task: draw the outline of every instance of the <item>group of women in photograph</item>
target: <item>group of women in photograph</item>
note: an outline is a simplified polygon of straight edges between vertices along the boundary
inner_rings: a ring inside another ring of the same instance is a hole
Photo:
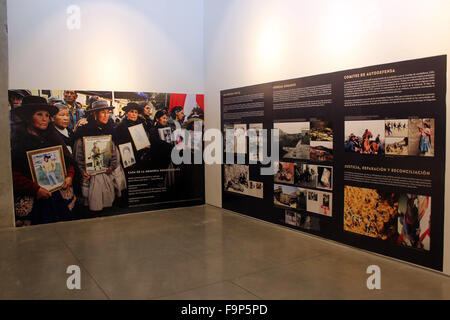
[[[132,102],[121,109],[126,113],[120,121],[114,121],[111,113],[114,108],[108,101],[97,98],[91,99],[85,111],[86,117],[79,120],[73,130],[69,127],[70,107],[63,103],[57,103],[50,105],[44,97],[27,95],[20,104],[14,106],[14,116],[20,118],[20,123],[12,130],[11,144],[15,211],[16,215],[16,226],[30,225],[75,219],[99,213],[105,208],[111,208],[126,193],[126,171],[123,167],[118,145],[131,142],[136,166],[145,166],[149,168],[167,168],[171,161],[170,154],[174,145],[161,139],[158,129],[168,127],[169,116],[165,110],[158,110],[152,119],[147,106]],[[64,180],[60,188],[51,192],[37,183],[27,152],[61,145],[65,170]],[[102,165],[107,169],[97,174],[88,174],[84,138],[111,135],[111,141],[108,145],[109,150],[103,150],[110,156],[102,158]],[[143,126],[151,145],[138,151],[128,129],[139,124]],[[175,115],[174,121],[183,123],[184,119]],[[179,107],[175,113],[180,114]]]

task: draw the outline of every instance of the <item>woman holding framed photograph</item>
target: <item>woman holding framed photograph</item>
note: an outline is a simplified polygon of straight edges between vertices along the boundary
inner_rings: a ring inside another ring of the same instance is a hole
[[[14,199],[15,202],[16,226],[32,225],[73,219],[74,215],[74,210],[76,199],[73,192],[72,183],[74,176],[74,161],[64,142],[55,130],[50,120],[58,111],[56,107],[50,106],[44,98],[37,96],[28,96],[23,99],[22,106],[16,108],[15,112],[24,121],[13,136],[11,149],[12,155]]]
[[[82,173],[83,179],[81,185],[82,193],[81,202],[83,206],[87,206],[92,211],[97,212],[112,206],[116,196],[116,192],[119,196],[124,187],[119,185],[117,178],[113,173],[120,165],[118,151],[113,141],[114,131],[114,127],[109,124],[110,112],[114,107],[110,106],[106,100],[97,100],[86,110],[87,114],[87,123],[77,128],[74,135],[75,140],[74,149],[74,157],[79,169]]]
[[[158,110],[155,115],[155,123],[152,129],[150,130],[149,135],[151,146],[151,165],[153,168],[164,169],[168,168],[171,163],[171,154],[173,145],[165,140],[162,139],[162,133],[165,133],[165,129],[166,130],[171,133],[171,129],[168,125],[168,116],[165,110]]]
[[[148,137],[144,127],[144,122],[138,115],[143,112],[143,107],[137,103],[131,102],[121,109],[125,112],[125,116],[117,127],[116,129],[117,139],[117,146],[121,145],[131,143],[134,156],[136,160],[136,166],[142,166],[147,161],[149,160],[149,156],[148,151],[150,146],[149,145]],[[136,127],[141,126],[142,128]]]

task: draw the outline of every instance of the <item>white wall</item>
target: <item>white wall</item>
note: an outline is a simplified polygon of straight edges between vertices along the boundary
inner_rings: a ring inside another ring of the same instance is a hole
[[[203,69],[203,0],[95,0],[8,0],[9,52],[9,88],[56,89],[124,90],[140,90],[144,91],[202,93],[204,88]],[[65,11],[72,3],[81,9],[81,30],[69,30],[65,24],[69,16]]]
[[[330,0],[307,1],[293,0],[206,0],[205,5],[205,76],[206,122],[208,127],[220,128],[220,90],[273,81],[319,74],[367,66],[450,53],[450,0],[435,1],[409,0],[334,1]],[[206,170],[206,201],[221,207],[221,197],[220,166],[209,166]],[[447,192],[446,200],[445,239],[445,272],[450,274],[450,197]],[[450,174],[447,160],[446,169],[446,190],[449,190]],[[447,150],[450,150],[450,126],[447,125]],[[446,123],[450,124],[448,111]],[[450,100],[447,94],[447,106]]]

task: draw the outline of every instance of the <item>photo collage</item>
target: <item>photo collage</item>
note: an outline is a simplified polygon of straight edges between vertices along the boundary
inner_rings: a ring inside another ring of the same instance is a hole
[[[11,161],[14,174],[13,183],[15,222],[17,227],[135,212],[137,207],[150,210],[163,203],[169,207],[177,207],[185,203],[203,203],[204,199],[203,172],[203,165],[179,165],[173,162],[171,156],[175,144],[170,141],[177,128],[182,128],[186,136],[191,136],[196,125],[203,128],[204,98],[203,94],[161,93],[155,92],[42,89],[9,89],[8,95],[11,142]],[[39,123],[30,120],[39,115],[46,119]],[[37,196],[38,190],[47,197]]]
[[[323,121],[308,121],[306,122],[292,122],[274,123],[274,129],[279,129],[279,139],[280,159],[306,160],[331,162],[333,159],[333,131],[331,122]]]
[[[279,130],[279,138],[280,160],[287,160],[275,163],[274,182],[274,205],[278,207],[283,207],[332,217],[333,166],[312,164],[305,161],[299,162],[287,162],[290,160],[306,160],[318,162],[324,161],[329,162],[333,161],[333,131],[331,122],[325,121],[309,121],[305,122],[292,122],[274,123],[274,128]]]
[[[223,139],[224,137],[224,152],[228,153],[245,154],[249,153],[249,161],[255,162],[263,160],[263,137],[262,133],[263,125],[262,123],[249,123],[247,129],[247,124],[224,124]],[[227,132],[232,135],[227,138]],[[248,134],[250,130],[253,134]],[[248,147],[247,144],[247,135],[248,137]]]
[[[392,242],[400,245],[430,251],[430,244],[431,197],[423,195],[392,193],[379,190],[350,186],[344,186],[344,230],[370,237]]]
[[[224,208],[303,232],[313,234],[351,246],[437,270],[443,270],[445,240],[444,227],[446,196],[445,190],[446,110],[448,56],[440,56],[389,63],[309,76],[256,84],[221,91],[221,129],[229,128],[235,142],[235,130],[247,130],[247,146],[228,146],[232,153],[239,149],[247,150],[245,155],[224,153],[228,160],[250,165],[250,180],[264,181],[265,189],[263,200],[230,195],[222,190]],[[263,161],[252,167],[253,162],[259,155],[251,153],[250,142],[255,142],[257,138],[250,138],[249,131],[253,126],[257,131],[261,127],[267,130],[268,142]],[[230,97],[237,101],[258,97],[257,103],[240,104],[234,109],[229,106]],[[257,176],[260,166],[268,176]],[[240,128],[238,123],[246,123],[246,128]]]
[[[366,120],[358,121],[345,121],[345,139],[344,143],[345,151],[354,153],[393,156],[417,156],[434,157],[435,135],[435,119],[429,118],[419,119],[411,118],[409,119]]]

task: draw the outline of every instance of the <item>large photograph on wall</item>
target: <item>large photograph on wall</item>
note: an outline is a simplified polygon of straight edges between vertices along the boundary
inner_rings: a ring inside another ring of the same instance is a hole
[[[245,178],[264,182],[263,198],[253,198],[239,191],[230,192],[233,187],[240,188],[239,182],[224,184],[222,195],[224,208],[364,249],[442,271],[443,262],[446,113],[446,82],[447,56],[432,57],[365,67],[319,75],[230,89],[221,91],[221,115],[222,129],[248,126],[253,123],[263,123],[263,129],[278,131],[278,147],[270,153],[265,165],[250,162],[250,157],[245,157],[245,163],[239,162],[239,168],[245,168]],[[224,140],[224,158],[232,152],[232,140]],[[226,163],[223,172],[223,180],[229,181],[231,163]],[[273,165],[272,175],[262,175],[261,168]],[[269,138],[267,149],[277,147]],[[278,151],[278,159],[274,160],[274,151]],[[235,161],[239,154],[235,151]]]
[[[173,148],[181,148],[184,153],[194,152],[192,145],[188,145],[194,135],[198,138],[196,147],[202,147],[201,138],[203,128],[204,102],[203,94],[192,94],[141,92],[123,92],[76,90],[11,89],[8,93],[11,130],[11,148],[15,217],[17,227],[46,223],[171,207],[204,203],[203,164],[174,164],[171,155]]]

